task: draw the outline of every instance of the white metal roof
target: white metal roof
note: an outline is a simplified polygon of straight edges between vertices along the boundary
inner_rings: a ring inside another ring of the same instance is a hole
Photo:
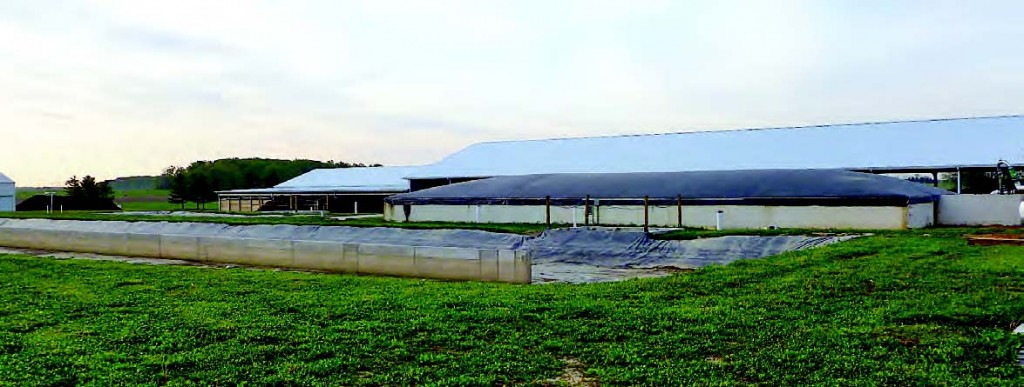
[[[11,184],[15,182],[1,172],[0,175],[0,183],[9,184]]]
[[[368,167],[316,169],[270,188],[260,189],[244,189],[218,192],[222,194],[260,194],[314,192],[330,192],[365,193],[388,192],[403,192],[409,190],[409,181],[404,178],[419,167],[400,166],[402,167]]]
[[[1024,116],[1010,116],[758,129],[695,132],[479,143],[470,146],[434,164],[420,168],[407,176],[413,179],[498,176],[549,173],[710,171],[717,170],[788,169],[826,169],[885,170],[994,166],[998,160],[1005,159],[1015,164],[1024,162]]]

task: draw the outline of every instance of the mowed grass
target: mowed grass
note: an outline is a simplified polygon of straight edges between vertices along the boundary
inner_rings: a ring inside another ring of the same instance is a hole
[[[168,203],[170,191],[161,189],[153,189],[149,190],[121,190],[115,191],[115,202],[119,204],[124,211],[168,211],[183,210],[182,204]],[[187,202],[184,206],[184,210],[194,210],[202,207],[193,202]],[[217,202],[213,201],[205,204],[205,210],[217,210]]]
[[[183,207],[179,204],[168,203],[167,200],[170,190],[150,189],[151,190],[116,190],[114,193],[114,201],[121,206],[124,211],[168,211],[179,210]],[[41,195],[47,192],[55,192],[57,196],[65,196],[63,189],[59,188],[52,189],[30,188],[18,188],[16,194],[16,201],[20,202],[33,196],[37,195]],[[216,202],[206,203],[207,210],[216,210],[218,206]],[[185,204],[185,209],[190,210],[197,208],[195,203],[190,202]]]
[[[559,383],[567,368],[585,375],[585,382],[606,385],[808,384],[895,385],[1024,385],[1024,368],[1014,364],[1024,339],[1010,331],[1024,319],[1024,247],[968,247],[960,234],[976,230],[940,229],[911,232],[885,233],[819,249],[713,267],[670,277],[600,284],[521,286],[256,270],[136,265],[120,263],[0,255],[0,385],[83,384],[220,384],[379,385],[448,384],[475,385]]]

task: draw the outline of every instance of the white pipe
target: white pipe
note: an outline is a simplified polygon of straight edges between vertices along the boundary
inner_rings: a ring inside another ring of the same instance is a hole
[[[481,204],[480,206],[479,204],[475,206],[475,221],[476,223],[480,223],[481,221]]]
[[[716,230],[720,230],[719,231],[723,230],[724,216],[724,211],[722,210],[718,210],[716,214]]]
[[[354,207],[354,214],[358,214],[359,213],[358,208],[358,202],[353,201]]]
[[[577,227],[577,207],[575,204],[572,209],[572,227],[575,228]]]
[[[1021,224],[1024,224],[1024,201],[1022,201],[1019,206],[1019,214],[1021,218]]]

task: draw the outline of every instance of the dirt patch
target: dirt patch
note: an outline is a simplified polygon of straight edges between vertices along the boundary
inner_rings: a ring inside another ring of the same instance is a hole
[[[667,276],[677,273],[687,272],[695,270],[694,268],[683,268],[671,266],[660,266],[652,268],[610,268],[593,265],[561,263],[533,263],[532,268],[533,284],[558,283],[587,283],[621,281],[636,278],[650,278]]]
[[[588,378],[584,374],[585,367],[579,359],[571,358],[563,358],[564,366],[562,375],[558,377],[541,381],[540,385],[551,386],[598,386],[597,381],[592,378]]]
[[[983,246],[998,245],[1015,245],[1024,246],[1024,235],[1008,234],[981,234],[979,235],[970,235],[966,237],[969,245],[979,245]]]

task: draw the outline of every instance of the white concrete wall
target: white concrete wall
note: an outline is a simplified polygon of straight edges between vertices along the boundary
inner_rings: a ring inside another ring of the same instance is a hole
[[[935,220],[936,208],[933,203],[921,203],[910,205],[907,209],[907,228],[922,228],[932,226],[936,224]]]
[[[14,183],[0,183],[0,212],[11,212],[15,211],[16,199],[16,191]]]
[[[933,205],[929,203],[903,207],[859,207],[726,205],[682,206],[682,225],[688,227],[715,228],[716,216],[718,210],[724,211],[724,228],[736,229],[762,228],[773,226],[785,228],[850,229],[897,229],[926,227],[934,224]],[[477,205],[412,205],[410,221],[427,221],[501,223],[545,223],[545,206],[481,205],[477,220]],[[594,225],[644,225],[643,205],[602,205],[595,207],[590,222]],[[656,227],[676,227],[678,220],[678,210],[676,206],[649,206],[649,225]],[[569,224],[573,222],[573,207],[551,206],[551,223]],[[387,210],[385,215],[396,221],[405,221],[401,206],[395,206],[392,213]],[[584,224],[584,207],[575,207],[577,224]]]
[[[969,226],[986,225],[999,225],[1014,226],[1022,224],[1019,209],[1024,195],[963,195],[945,195],[939,200],[938,224],[943,225]]]
[[[530,283],[532,275],[531,259],[527,253],[513,250],[406,246],[317,241],[145,234],[106,232],[91,232],[38,228],[0,227],[0,246],[61,251],[83,252],[114,255],[180,259],[210,263],[225,263],[321,270],[325,271],[457,280],[471,280],[519,283]]]

